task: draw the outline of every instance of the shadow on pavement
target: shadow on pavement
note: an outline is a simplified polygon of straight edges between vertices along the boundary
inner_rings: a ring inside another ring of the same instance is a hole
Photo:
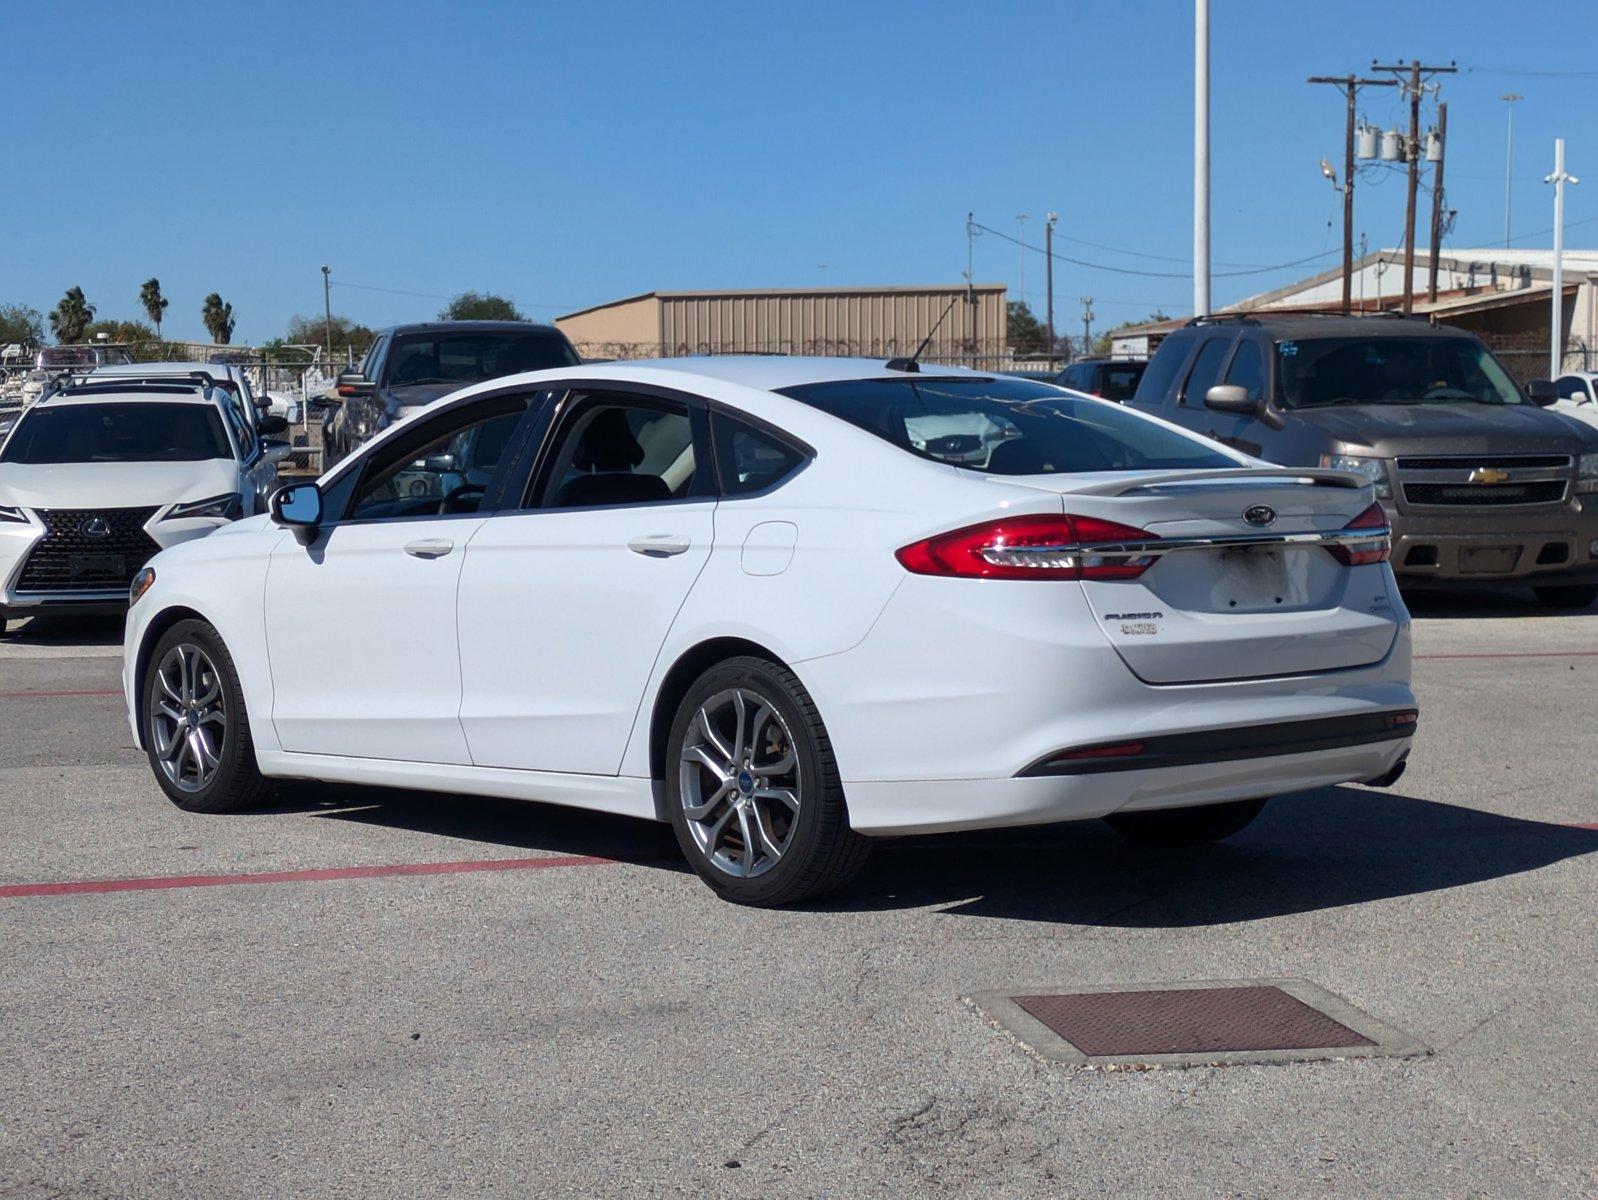
[[[1332,908],[1467,885],[1532,870],[1598,850],[1598,831],[1503,816],[1396,794],[1341,787],[1274,800],[1254,824],[1226,842],[1185,851],[1156,850],[1130,843],[1097,821],[1016,830],[907,839],[883,848],[847,897],[827,908],[872,909],[944,904],[952,914],[1131,928],[1188,927],[1233,923]]]
[[[1403,590],[1403,600],[1414,618],[1449,619],[1495,617],[1519,617],[1552,618],[1598,614],[1598,603],[1584,608],[1558,608],[1545,605],[1535,597],[1529,586],[1483,588],[1469,587],[1450,590]]]
[[[1504,816],[1387,792],[1341,787],[1274,800],[1254,824],[1227,842],[1185,851],[1156,850],[1129,842],[1096,821],[884,841],[848,893],[817,908],[858,913],[937,905],[956,915],[1131,928],[1188,927],[1233,923],[1338,907],[1484,882],[1598,851],[1598,831]],[[279,811],[310,812],[320,818],[390,827],[518,850],[597,856],[677,871],[687,871],[669,826],[657,823],[536,803],[333,785],[300,784],[286,790]]]
[[[8,640],[20,644],[55,647],[87,647],[120,646],[123,640],[124,620],[121,616],[33,617],[19,621],[9,627]]]

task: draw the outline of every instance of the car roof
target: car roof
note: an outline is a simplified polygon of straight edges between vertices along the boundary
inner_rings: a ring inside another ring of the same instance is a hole
[[[1231,330],[1253,327],[1263,328],[1274,336],[1305,341],[1318,337],[1359,338],[1475,337],[1469,331],[1445,325],[1434,325],[1424,318],[1407,318],[1394,314],[1373,314],[1367,316],[1313,313],[1275,313],[1257,311],[1244,314],[1227,314],[1212,318],[1198,318],[1183,328],[1202,331],[1208,329]]]
[[[557,328],[550,324],[520,321],[484,320],[461,320],[412,323],[393,325],[380,331],[380,335],[455,332],[508,332],[531,331],[562,336]]]
[[[690,376],[767,391],[812,384],[863,379],[893,379],[912,380],[945,377],[990,378],[995,374],[933,364],[921,364],[919,373],[888,369],[886,359],[760,355],[707,355],[658,359],[622,360],[543,370],[539,375],[578,378],[602,378],[635,372]]]
[[[74,387],[42,397],[36,404],[55,408],[69,405],[148,400],[170,403],[185,403],[215,405],[216,401],[198,386],[184,386],[175,382],[170,384],[144,384],[131,381],[127,383],[92,384]]]

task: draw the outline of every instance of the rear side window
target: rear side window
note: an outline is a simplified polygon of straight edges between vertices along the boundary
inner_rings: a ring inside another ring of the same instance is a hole
[[[1212,448],[1212,444],[1169,428],[1115,404],[1064,395],[1051,385],[1010,377],[886,378],[812,384],[785,389],[781,393],[849,422],[914,455],[959,468],[997,475],[1024,475],[1154,469],[1200,469],[1236,467],[1236,460]]]
[[[1191,348],[1196,336],[1193,332],[1179,332],[1168,336],[1157,349],[1148,364],[1134,396],[1135,402],[1145,405],[1156,406],[1164,403]]]
[[[714,412],[711,419],[720,491],[725,496],[743,495],[771,488],[795,472],[806,460],[802,452],[771,434],[725,413]]]
[[[1205,394],[1217,381],[1220,370],[1231,341],[1224,337],[1216,337],[1206,342],[1200,350],[1184,386],[1181,401],[1185,406],[1202,407]]]

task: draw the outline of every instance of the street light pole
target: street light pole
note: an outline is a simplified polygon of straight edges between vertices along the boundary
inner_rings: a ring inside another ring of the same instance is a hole
[[[1211,307],[1210,246],[1209,47],[1209,0],[1195,0],[1194,141],[1193,268],[1193,304],[1195,318],[1208,315]]]
[[[1555,170],[1544,179],[1555,186],[1553,244],[1552,296],[1549,379],[1555,379],[1562,373],[1564,344],[1562,304],[1563,298],[1563,276],[1562,261],[1564,222],[1564,191],[1566,183],[1574,185],[1580,181],[1565,171],[1564,160],[1565,139],[1559,137],[1555,142]]]
[[[1525,97],[1521,94],[1510,92],[1502,95],[1498,98],[1506,103],[1507,111],[1506,164],[1505,193],[1504,245],[1507,250],[1511,243],[1511,211],[1513,148],[1513,118],[1514,104]]]
[[[324,279],[324,307],[325,321],[324,328],[326,361],[331,367],[331,322],[330,299],[330,268],[325,263],[321,268]]]
[[[1053,234],[1059,215],[1051,211],[1046,214],[1045,236],[1046,242],[1046,289],[1047,293],[1046,308],[1047,315],[1046,320],[1048,340],[1048,352],[1051,356],[1055,353],[1054,292],[1053,269],[1054,257],[1052,251]]]
[[[1394,80],[1362,79],[1351,73],[1345,77],[1309,77],[1308,83],[1334,85],[1344,92],[1346,100],[1344,180],[1341,188],[1343,195],[1343,259],[1342,310],[1345,315],[1351,312],[1353,217],[1355,171],[1355,134],[1357,93],[1361,86],[1397,86]]]
[[[1024,284],[1024,269],[1026,249],[1024,243],[1024,225],[1030,214],[1020,213],[1015,216],[1018,223],[1018,234],[1017,238],[1018,250],[1018,286],[1019,298],[1022,303],[1026,303],[1026,296]]]

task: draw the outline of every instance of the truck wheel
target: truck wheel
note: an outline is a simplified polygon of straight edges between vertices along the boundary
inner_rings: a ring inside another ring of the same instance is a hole
[[[1559,586],[1540,586],[1533,589],[1538,600],[1547,607],[1579,609],[1589,607],[1598,597],[1598,585],[1561,585]]]
[[[1266,804],[1268,797],[1183,808],[1110,814],[1103,819],[1111,828],[1133,841],[1168,848],[1179,848],[1221,840],[1240,831],[1255,819]]]

